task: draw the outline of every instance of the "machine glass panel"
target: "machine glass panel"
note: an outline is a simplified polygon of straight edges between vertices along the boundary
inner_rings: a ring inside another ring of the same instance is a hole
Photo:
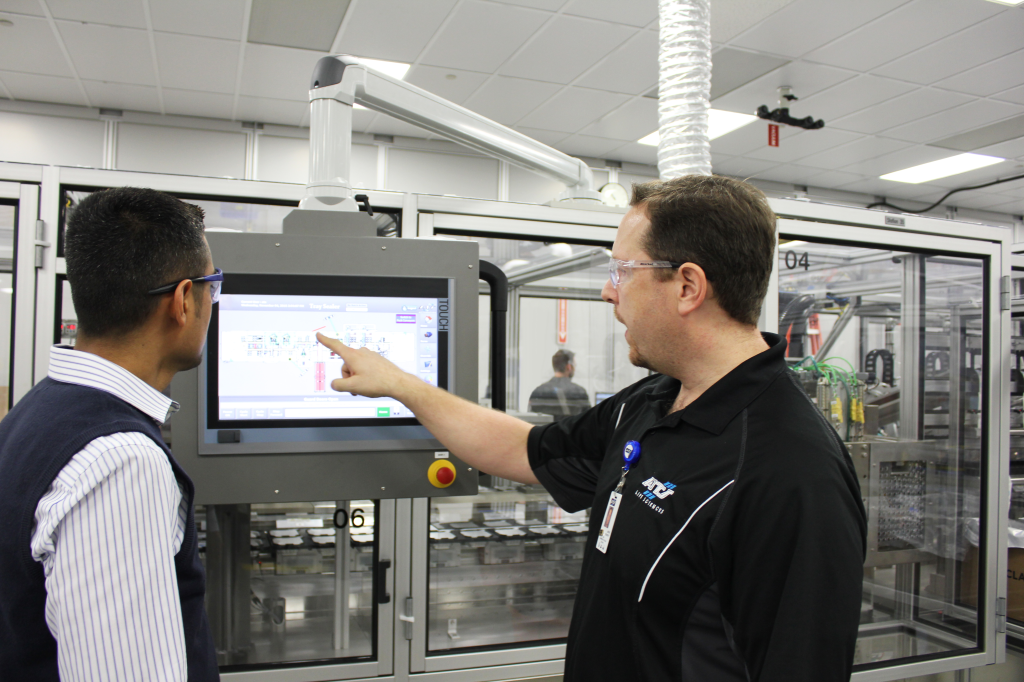
[[[984,446],[987,315],[986,310],[986,263],[979,258],[789,240],[781,238],[779,250],[779,331],[789,342],[787,358],[814,403],[846,443],[859,477],[869,521],[861,627],[854,664],[957,654],[978,646],[978,579],[986,565],[977,551],[985,530],[979,526],[983,480],[988,464]]]
[[[589,510],[570,514],[557,506],[543,488],[481,474],[479,496],[432,498],[430,510],[428,590],[428,652],[442,653],[473,648],[533,644],[567,637],[587,533]],[[648,374],[629,364],[623,326],[614,319],[612,307],[601,300],[601,290],[607,280],[608,251],[602,246],[505,239],[453,236],[479,242],[481,258],[502,267],[509,279],[508,412],[537,425],[585,410],[600,400]],[[480,296],[480,396],[486,405],[490,399],[487,351],[489,344],[489,297]]]
[[[1012,272],[1012,291],[1010,399],[1010,474],[1012,483],[1008,527],[1007,602],[1008,635],[1018,648],[1024,647],[1024,402],[1024,310],[1024,267],[1013,267]]]
[[[207,230],[212,232],[283,233],[283,219],[295,208],[296,203],[282,200],[268,200],[238,199],[203,196],[174,194],[189,203],[199,206],[205,214],[204,220]],[[88,188],[64,187],[59,240],[59,255],[63,256],[63,238],[68,216],[82,200],[98,189]]]
[[[338,659],[374,660],[377,649],[376,629],[377,505],[371,500],[197,506],[196,515],[202,556],[207,572],[207,607],[222,672],[267,668],[279,664],[334,662]]]
[[[11,361],[12,323],[12,315],[14,295],[13,270],[15,227],[17,223],[17,208],[14,204],[0,203],[0,419],[6,414],[9,408],[9,396]]]

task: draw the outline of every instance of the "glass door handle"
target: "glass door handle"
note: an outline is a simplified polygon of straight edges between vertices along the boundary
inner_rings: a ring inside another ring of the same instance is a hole
[[[386,590],[386,584],[387,572],[391,565],[391,560],[379,560],[377,564],[377,591],[378,595],[377,604],[384,604],[390,603],[391,599],[391,595]]]

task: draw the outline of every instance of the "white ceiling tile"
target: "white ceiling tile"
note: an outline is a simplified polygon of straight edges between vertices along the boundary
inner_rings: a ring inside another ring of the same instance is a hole
[[[810,184],[813,179],[820,175],[819,169],[802,166],[794,164],[782,164],[755,174],[758,179],[771,180],[771,181],[804,185]]]
[[[929,88],[921,88],[900,97],[877,104],[859,112],[828,122],[832,127],[870,134],[874,134],[896,126],[947,110],[971,101],[970,97],[956,93]]]
[[[547,130],[534,129],[522,126],[515,126],[515,130],[531,138],[550,146],[554,146],[569,136],[565,133]]]
[[[494,0],[498,3],[545,10],[553,12],[556,11],[566,4],[568,0]]]
[[[874,69],[877,74],[920,84],[931,84],[941,79],[995,59],[1020,49],[1024,32],[1024,12],[1017,10],[1006,10],[987,20],[927,46],[897,60]]]
[[[842,185],[835,188],[846,191],[855,192],[892,198],[901,197],[911,199],[915,199],[928,193],[927,191],[915,185],[886,181],[876,178],[868,178]]]
[[[162,90],[166,114],[171,114],[206,117],[220,119],[231,119],[234,95],[226,94],[175,89],[166,87]]]
[[[1008,213],[1017,215],[1024,214],[1024,197],[1020,198],[1016,198],[1006,203],[993,206],[992,209],[1002,213]]]
[[[492,73],[514,53],[551,15],[547,13],[519,7],[482,2],[478,0],[466,0],[456,11],[452,18],[436,36],[434,43],[421,56],[421,63],[437,66]]]
[[[858,161],[842,168],[841,170],[866,176],[874,177],[944,158],[952,155],[951,151],[923,145],[915,145],[915,146],[903,149],[871,159]]]
[[[725,43],[753,26],[792,2],[794,0],[714,0],[711,5],[711,38],[714,43]]]
[[[995,99],[1024,104],[1024,86],[1014,88],[995,95],[992,97]]]
[[[240,43],[226,40],[166,33],[155,33],[155,39],[162,86],[179,89],[197,90],[207,92],[234,93]],[[209,68],[217,64],[222,68]]]
[[[828,128],[806,131],[780,130],[779,147],[767,147],[767,139],[763,140],[762,146],[748,153],[748,156],[781,163],[788,163],[818,153],[831,149],[840,145],[861,138],[859,134]]]
[[[275,46],[250,44],[246,46],[240,94],[256,97],[300,101],[308,106],[308,92],[311,74],[316,63],[325,53]]]
[[[49,102],[85,106],[86,103],[77,84],[74,79],[15,72],[0,71],[0,80],[7,88],[15,99],[40,102]]]
[[[970,130],[1022,113],[1024,106],[989,100],[975,100],[964,105],[893,128],[886,130],[885,136],[921,143],[936,141],[963,131]]]
[[[562,10],[564,14],[602,20],[609,22],[639,27],[644,27],[658,19],[658,0],[633,0],[627,3],[620,0],[573,0]]]
[[[237,120],[262,122],[296,126],[300,124],[308,108],[308,103],[257,97],[239,96],[236,116]]]
[[[69,77],[73,75],[48,22],[44,19],[4,13],[0,12],[0,17],[12,21],[15,26],[7,28],[0,28],[0,65],[6,70]]]
[[[777,166],[774,162],[757,159],[738,157],[727,157],[723,160],[719,162],[720,155],[713,154],[712,164],[714,173],[719,174],[728,175],[742,179],[755,176],[761,173]]]
[[[89,80],[156,86],[156,77],[147,31],[138,29],[59,21],[58,28],[80,78]]]
[[[856,181],[863,178],[859,175],[842,171],[819,171],[819,173],[812,178],[808,179],[807,184],[814,187],[831,188],[835,188],[841,185]]]
[[[657,165],[657,152],[656,148],[646,145],[641,145],[634,142],[628,143],[608,153],[607,158],[632,163],[650,165]]]
[[[91,102],[94,107],[120,109],[147,112],[160,112],[159,101],[156,88],[151,86],[83,80],[84,86]]]
[[[778,96],[777,88],[781,86],[792,86],[796,95],[801,98],[809,98],[818,92],[856,76],[855,72],[834,67],[798,61],[793,61],[714,100],[712,105],[716,108],[737,112],[753,114],[757,107],[763,104],[772,109],[777,108]]]
[[[465,102],[466,107],[482,115],[505,125],[512,125],[546,101],[561,89],[559,85],[499,76],[490,80]]]
[[[404,80],[410,83],[457,104],[461,104],[487,80],[487,76],[479,73],[454,69],[417,65],[410,70]]]
[[[585,128],[581,132],[588,135],[626,141],[636,141],[658,129],[658,101],[649,98],[639,97],[621,106]]]
[[[45,0],[48,7],[54,18],[83,22],[145,29],[146,25],[142,2],[138,0]]]
[[[800,164],[826,169],[835,169],[844,167],[862,160],[874,158],[909,147],[912,143],[892,139],[870,136],[866,136],[843,145],[802,158]]]
[[[637,29],[581,18],[561,16],[545,26],[529,43],[526,49],[510,59],[499,71],[504,75],[566,84],[584,72],[635,33]]]
[[[410,63],[416,61],[422,51],[456,3],[456,0],[433,0],[426,2],[419,0],[373,0],[369,2],[358,2],[349,8],[350,17],[339,42],[339,52],[363,57]]]
[[[1024,130],[1021,137],[974,150],[974,153],[1000,157],[1010,159],[1020,159],[1024,160]]]
[[[245,0],[218,0],[214,2],[207,0],[150,0],[150,10],[154,30],[177,33],[235,40],[241,40],[243,25]]]
[[[640,31],[578,80],[575,84],[586,87],[630,94],[642,94],[657,86],[658,80],[658,36],[648,31]]]
[[[935,87],[981,96],[989,96],[1015,87],[1024,84],[1024,50],[1020,50],[967,71],[939,81],[935,83]]]
[[[520,123],[525,126],[562,132],[576,132],[627,100],[627,96],[595,90],[572,87],[560,92],[522,119]]]
[[[45,16],[39,4],[38,0],[4,0],[3,5],[3,12],[9,12],[15,14],[38,16]]]
[[[570,136],[558,143],[557,148],[567,154],[578,157],[604,158],[609,152],[622,146],[622,141],[576,134]]]
[[[860,0],[856,2],[829,2],[826,10],[818,0],[797,0],[773,14],[750,30],[731,40],[731,44],[769,53],[794,57],[798,57],[837,38],[907,2],[907,0]]]
[[[731,156],[745,157],[747,153],[766,144],[768,139],[767,128],[767,122],[753,122],[749,124],[711,141],[711,151],[713,156],[720,154]],[[789,136],[788,130],[780,130],[780,138],[785,138]]]
[[[714,100],[788,63],[788,59],[727,47],[712,51],[711,88],[709,98]]]
[[[904,94],[916,88],[912,85],[898,81],[870,75],[860,75],[809,97],[803,97],[792,105],[793,115],[800,117],[811,114],[815,119],[822,119],[828,124],[835,119]]]
[[[867,71],[898,58],[1002,11],[998,5],[978,1],[950,0],[916,0],[898,8],[882,17],[834,40],[804,56],[808,60],[858,70]]]
[[[363,109],[354,109],[352,113],[352,126],[353,132],[367,132],[370,126],[373,122],[380,114],[371,110]]]
[[[964,192],[953,195],[945,203],[960,208],[971,208],[979,210],[990,210],[1005,203],[1005,198],[989,195],[979,194],[971,192]]]

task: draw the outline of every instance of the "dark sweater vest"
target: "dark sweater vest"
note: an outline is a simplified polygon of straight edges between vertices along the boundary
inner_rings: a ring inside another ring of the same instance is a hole
[[[199,558],[193,506],[194,484],[173,458],[152,418],[120,399],[102,390],[45,379],[34,387],[0,423],[0,679],[23,682],[58,681],[57,644],[46,623],[44,612],[46,595],[43,566],[31,557],[30,543],[38,502],[70,459],[94,439],[122,432],[141,432],[163,449],[188,501],[188,513],[184,538],[179,552],[174,558],[183,622],[189,682],[205,682],[219,679],[216,654],[204,607],[205,574]]]

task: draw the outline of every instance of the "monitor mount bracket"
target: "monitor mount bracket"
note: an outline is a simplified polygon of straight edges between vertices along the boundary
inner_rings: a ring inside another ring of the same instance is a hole
[[[367,108],[390,116],[467,147],[477,152],[546,176],[566,185],[566,189],[555,201],[582,200],[599,204],[601,197],[595,190],[592,170],[581,160],[567,155],[522,134],[415,86],[372,69],[350,56],[337,55],[322,58],[315,66],[310,85],[310,148],[309,177],[305,195],[300,204],[301,209],[344,211],[354,212],[360,210],[351,183],[352,108],[357,103]]]

